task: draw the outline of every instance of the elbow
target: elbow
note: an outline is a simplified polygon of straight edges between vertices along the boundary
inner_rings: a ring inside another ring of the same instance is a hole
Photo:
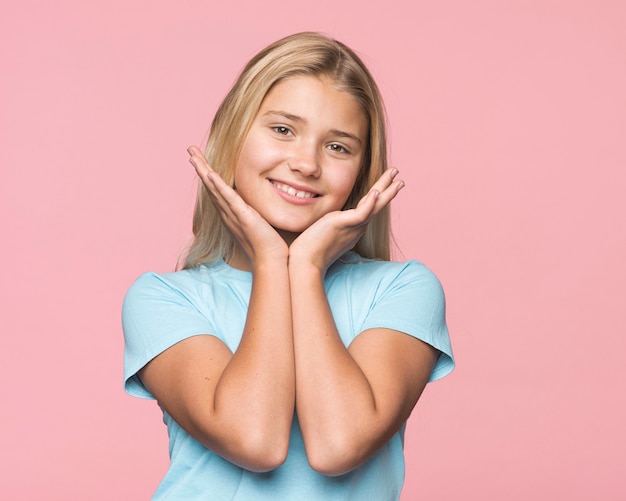
[[[282,465],[286,460],[288,452],[290,435],[289,428],[285,430],[276,428],[270,429],[259,426],[251,426],[239,426],[219,427],[221,433],[217,435],[209,430],[198,427],[193,428],[190,434],[204,446],[228,461],[246,470],[258,473],[264,473],[275,469]]]
[[[339,438],[333,442],[329,441],[319,441],[314,444],[305,445],[308,462],[312,469],[323,475],[333,477],[345,474],[353,470],[362,464],[367,458],[366,454],[361,453],[360,448],[355,444],[347,440]]]
[[[286,460],[287,456],[286,451],[284,453],[274,448],[270,450],[268,449],[258,452],[246,454],[246,464],[240,465],[248,470],[257,473],[265,473],[276,469],[282,465]]]
[[[347,467],[345,464],[332,461],[318,461],[315,459],[309,459],[309,463],[312,469],[318,473],[322,475],[332,477],[336,477],[347,473],[356,467]]]
[[[286,461],[288,452],[289,442],[289,435],[277,437],[271,437],[261,432],[254,434],[247,433],[245,437],[241,437],[239,445],[239,461],[234,461],[244,468],[257,473],[264,473],[275,469],[279,467]]]

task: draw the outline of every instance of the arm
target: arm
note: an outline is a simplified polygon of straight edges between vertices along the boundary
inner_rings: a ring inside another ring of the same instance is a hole
[[[313,270],[292,270],[292,301],[296,363],[296,406],[310,464],[317,471],[331,476],[348,472],[363,463],[396,433],[409,416],[428,380],[436,359],[436,351],[428,345],[408,335],[388,329],[370,329],[357,337],[347,350],[336,329],[326,297],[321,276]]]
[[[376,452],[405,422],[428,380],[436,358],[436,350],[411,336],[388,329],[372,329],[360,334],[347,350],[337,331],[324,289],[323,278],[327,267],[358,240],[371,217],[394,198],[403,183],[392,180],[396,172],[392,171],[384,174],[356,209],[329,214],[306,230],[291,246],[289,263],[296,370],[296,407],[309,461],[314,469],[327,475],[339,475],[354,469]]]
[[[249,308],[240,345],[234,354],[215,336],[194,336],[176,344],[148,363],[140,373],[142,381],[166,411],[191,435],[204,445],[239,466],[254,471],[267,471],[280,465],[286,457],[294,408],[294,365],[291,323],[291,310],[287,264],[287,248],[278,234],[209,168],[199,151],[192,150],[194,163],[225,223],[236,237],[251,263],[253,279]]]

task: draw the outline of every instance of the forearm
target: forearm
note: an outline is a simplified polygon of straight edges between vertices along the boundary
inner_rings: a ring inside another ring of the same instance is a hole
[[[364,373],[344,345],[337,330],[325,292],[321,273],[312,266],[290,264],[290,272],[296,370],[296,407],[309,459],[314,468],[329,474],[337,474],[357,466],[382,444],[380,434],[378,427],[379,419],[374,392]]]
[[[274,451],[270,449],[286,451],[294,409],[295,380],[288,273],[286,261],[260,265],[254,270],[251,296],[244,331],[239,346],[221,375],[214,394],[214,416],[221,421],[239,437],[246,442],[245,447],[269,454]]]

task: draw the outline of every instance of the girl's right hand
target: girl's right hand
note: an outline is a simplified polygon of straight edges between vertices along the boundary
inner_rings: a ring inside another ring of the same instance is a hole
[[[271,225],[254,209],[245,202],[234,189],[227,184],[209,165],[201,150],[195,146],[190,146],[188,150],[191,162],[209,194],[224,223],[245,253],[253,269],[260,264],[276,259],[287,260],[289,250],[287,245],[283,239]]]

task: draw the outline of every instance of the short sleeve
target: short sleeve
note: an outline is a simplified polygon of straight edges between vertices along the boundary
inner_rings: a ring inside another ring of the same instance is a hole
[[[429,380],[434,381],[450,373],[454,367],[453,355],[445,317],[445,298],[443,289],[437,277],[422,264],[415,261],[409,261],[396,273],[389,277],[386,284],[382,284],[363,325],[363,330],[383,327],[403,332],[421,340],[439,350],[440,354]]]
[[[154,398],[137,376],[137,372],[156,356],[183,339],[200,334],[207,334],[215,332],[208,319],[194,306],[185,293],[175,282],[154,273],[146,273],[138,278],[128,291],[125,297],[122,310],[122,322],[125,342],[124,355],[124,382],[126,392],[134,396],[145,398]]]

